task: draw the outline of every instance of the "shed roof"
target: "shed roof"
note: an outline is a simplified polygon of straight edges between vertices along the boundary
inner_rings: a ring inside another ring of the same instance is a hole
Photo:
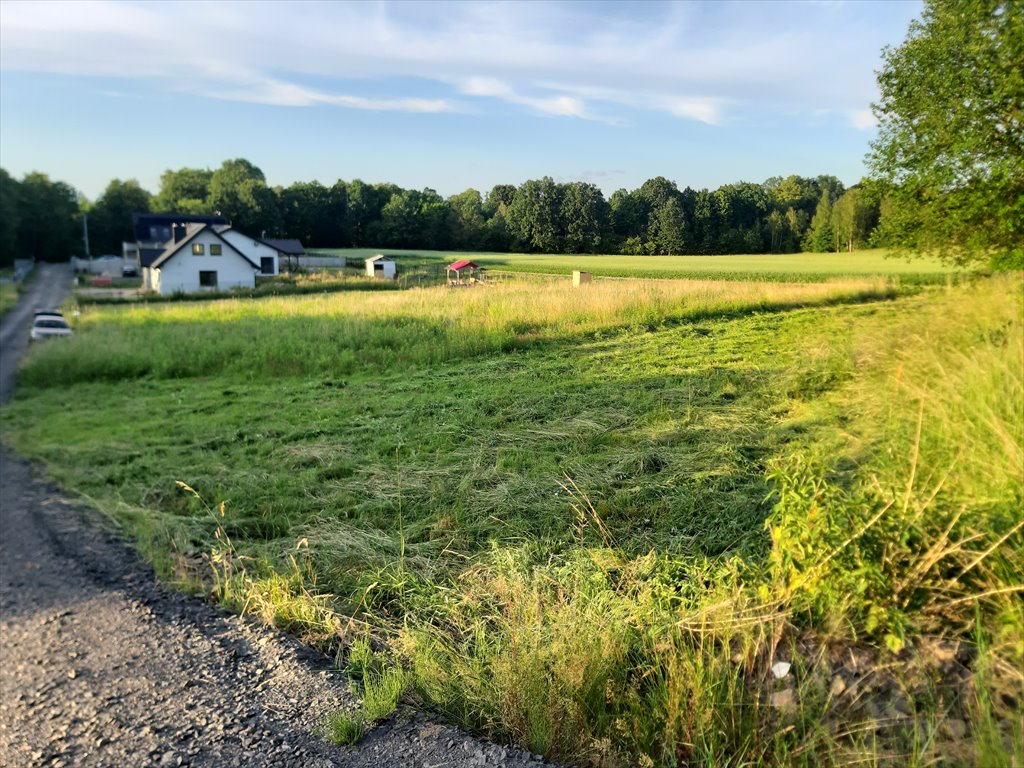
[[[367,262],[374,262],[388,260],[384,254],[378,254],[365,260]]]
[[[465,268],[479,269],[479,266],[473,262],[468,260],[458,260],[447,266],[447,269],[459,271]]]
[[[264,239],[263,242],[281,253],[288,255],[305,255],[305,251],[299,239]]]

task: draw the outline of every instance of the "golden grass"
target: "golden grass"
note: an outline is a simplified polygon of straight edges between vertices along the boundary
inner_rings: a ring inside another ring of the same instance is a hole
[[[568,280],[561,282],[512,281],[490,286],[461,289],[438,287],[396,292],[376,292],[332,294],[303,297],[277,297],[258,300],[232,299],[202,303],[178,303],[85,311],[82,322],[86,326],[103,316],[114,317],[121,323],[230,321],[255,318],[359,318],[401,323],[402,318],[461,324],[470,329],[492,330],[506,327],[512,321],[522,324],[524,329],[612,325],[641,316],[668,317],[675,314],[750,306],[825,302],[887,291],[885,278],[840,279],[823,283],[747,283],[731,281],[669,280],[602,280],[574,290]]]

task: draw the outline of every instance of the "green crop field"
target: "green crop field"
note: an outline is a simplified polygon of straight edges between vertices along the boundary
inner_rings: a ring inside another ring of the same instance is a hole
[[[597,277],[684,278],[702,279],[819,281],[839,277],[878,275],[897,276],[908,282],[941,283],[957,271],[935,260],[901,258],[883,249],[845,253],[814,253],[696,256],[653,256],[469,253],[415,250],[362,248],[358,249],[311,249],[310,255],[343,256],[360,266],[363,259],[381,253],[393,255],[401,265],[446,264],[453,260],[469,258],[488,268],[503,271],[568,275],[574,270],[590,271]]]
[[[510,279],[494,285],[82,308],[73,339],[31,349],[15,400],[1,411],[4,438],[127,529],[164,578],[265,618],[335,652],[365,684],[367,723],[388,713],[402,690],[464,726],[577,765],[850,765],[1012,764],[1024,758],[1021,723],[1024,460],[1024,303],[1021,275],[949,281],[935,265],[911,265],[944,283],[908,285],[875,253],[814,258],[794,282],[768,281],[767,275],[800,270],[800,257],[701,257],[698,272],[721,264],[723,280],[606,280],[575,290],[565,282]],[[689,275],[690,258],[630,257],[482,256],[501,268]],[[357,740],[363,723],[339,718],[331,728]],[[781,660],[792,665],[778,680],[769,667]],[[756,268],[756,280],[731,279]]]

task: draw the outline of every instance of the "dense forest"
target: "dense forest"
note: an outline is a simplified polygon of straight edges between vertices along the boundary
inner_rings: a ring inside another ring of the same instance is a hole
[[[500,183],[484,194],[472,188],[445,199],[432,189],[410,190],[388,183],[369,184],[357,179],[326,186],[316,182],[296,182],[287,187],[268,187],[263,171],[245,159],[226,160],[217,170],[186,168],[164,172],[158,193],[152,196],[134,180],[112,180],[97,201],[87,201],[70,186],[34,172],[18,181],[0,168],[0,248],[7,263],[16,256],[60,260],[83,250],[82,216],[87,214],[91,253],[120,253],[122,240],[130,239],[131,212],[221,213],[243,232],[300,239],[306,247],[373,247],[567,253],[682,254],[769,253],[847,250],[884,242],[884,198],[880,186],[867,180],[847,190],[835,176],[771,178],[760,184],[742,182],[722,186],[715,190],[683,188],[663,177],[652,178],[633,190],[619,189],[608,200],[597,186],[582,182],[559,183],[548,177],[513,185]]]

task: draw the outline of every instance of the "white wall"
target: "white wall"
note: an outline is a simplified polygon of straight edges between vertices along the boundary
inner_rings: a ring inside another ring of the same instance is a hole
[[[72,256],[72,268],[76,271],[87,271],[94,274],[104,274],[112,276],[121,277],[123,267],[127,264],[135,264],[135,260],[129,260],[119,257],[106,258],[100,257],[92,259],[84,259]]]
[[[212,232],[207,230],[202,232],[160,267],[152,270],[153,289],[162,294],[181,292],[187,293],[214,290],[223,291],[235,288],[254,288],[256,269],[237,254]],[[215,271],[217,275],[217,287],[199,286],[199,271]],[[196,242],[204,245],[204,255],[193,255],[192,247]],[[212,244],[222,245],[222,255],[214,256],[209,253]]]
[[[381,277],[394,279],[396,275],[396,262],[386,260],[374,262],[370,260],[366,260],[366,275],[373,277]],[[379,265],[383,269],[377,269]]]
[[[261,259],[265,257],[273,258],[273,271],[259,274],[268,275],[279,275],[279,254],[277,250],[266,244],[258,241],[247,235],[236,230],[230,229],[220,233],[221,236],[258,266],[262,264]]]

